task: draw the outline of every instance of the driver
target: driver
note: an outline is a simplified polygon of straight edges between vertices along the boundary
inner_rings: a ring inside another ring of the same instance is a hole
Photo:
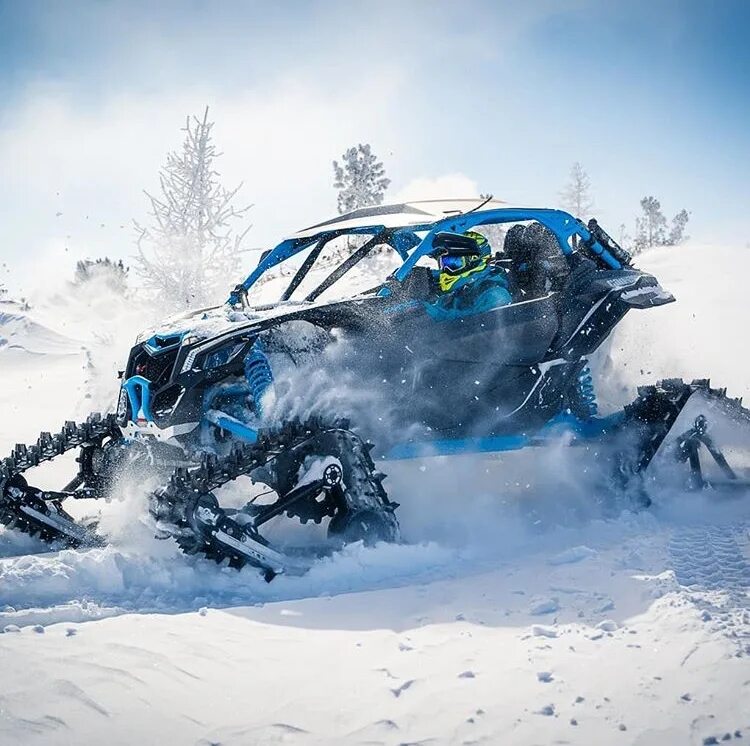
[[[437,299],[425,305],[429,314],[438,319],[458,318],[479,313],[510,304],[511,298],[504,270],[490,264],[491,248],[486,237],[478,232],[468,231],[462,234],[443,232],[434,237],[432,257],[438,262],[438,270],[432,272],[438,287]]]

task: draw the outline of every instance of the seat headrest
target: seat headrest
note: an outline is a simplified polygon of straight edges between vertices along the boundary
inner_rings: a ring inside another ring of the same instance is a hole
[[[556,255],[560,253],[558,242],[555,234],[539,222],[533,222],[527,225],[523,224],[516,224],[507,231],[504,243],[504,254],[514,258],[528,258],[539,255],[547,257]]]

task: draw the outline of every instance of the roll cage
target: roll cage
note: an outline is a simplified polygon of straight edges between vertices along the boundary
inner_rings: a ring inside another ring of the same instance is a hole
[[[429,255],[433,250],[433,240],[436,234],[447,231],[460,233],[483,226],[534,220],[543,225],[556,236],[562,254],[571,256],[576,245],[585,247],[587,251],[603,268],[619,269],[630,264],[630,257],[592,219],[587,225],[563,210],[532,208],[509,208],[470,211],[425,223],[400,227],[389,227],[377,224],[324,231],[308,236],[289,238],[263,254],[256,269],[231,292],[228,302],[233,305],[242,303],[251,287],[269,270],[312,246],[311,252],[293,276],[279,302],[287,301],[305,277],[326,245],[341,236],[367,235],[371,237],[339,265],[314,289],[305,297],[305,301],[312,302],[336,282],[371,251],[376,245],[388,245],[398,253],[404,263],[391,276],[398,282],[404,281],[422,257]]]

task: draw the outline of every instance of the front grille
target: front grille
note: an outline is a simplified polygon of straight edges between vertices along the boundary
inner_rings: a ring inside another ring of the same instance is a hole
[[[179,348],[170,349],[154,356],[147,353],[143,346],[139,346],[132,351],[127,372],[127,377],[138,375],[142,376],[152,383],[156,388],[169,382],[179,353]]]
[[[155,396],[152,405],[152,410],[155,421],[159,423],[170,417],[183,392],[183,388],[176,383],[162,390]]]

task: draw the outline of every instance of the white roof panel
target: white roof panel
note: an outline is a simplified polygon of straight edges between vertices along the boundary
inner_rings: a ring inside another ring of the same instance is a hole
[[[362,208],[336,217],[330,220],[311,226],[289,236],[290,239],[309,238],[327,230],[346,230],[361,227],[381,225],[387,228],[395,228],[432,223],[445,218],[481,208],[483,210],[508,208],[512,206],[498,199],[468,198],[470,199],[452,199],[416,201]]]

